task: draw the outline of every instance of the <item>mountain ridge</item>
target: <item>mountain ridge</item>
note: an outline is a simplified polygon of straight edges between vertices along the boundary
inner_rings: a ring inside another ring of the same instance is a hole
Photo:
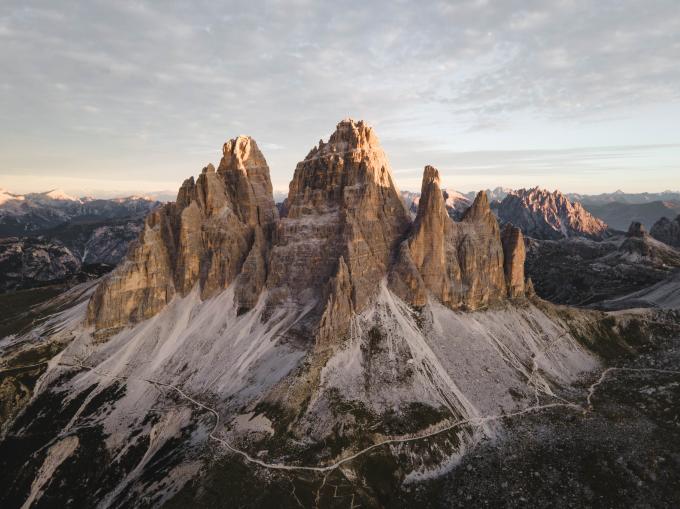
[[[387,492],[443,474],[482,440],[499,438],[506,419],[551,409],[584,415],[593,394],[581,395],[573,384],[601,365],[605,356],[631,350],[626,334],[634,318],[636,339],[651,335],[648,323],[624,314],[612,318],[598,311],[556,307],[535,297],[524,273],[524,242],[520,228],[499,225],[482,190],[458,222],[450,218],[435,167],[424,167],[420,208],[414,221],[405,207],[375,133],[364,121],[344,120],[297,165],[280,218],[274,203],[266,162],[253,139],[241,136],[224,143],[221,164],[184,181],[174,202],[152,210],[125,261],[95,285],[81,285],[62,298],[56,311],[2,340],[7,352],[2,360],[10,375],[2,390],[3,427],[0,442],[0,466],[11,474],[10,486],[0,492],[0,502],[72,500],[81,505],[126,506],[144,498],[151,505],[180,504],[188,489],[196,501],[222,486],[285,488],[276,506],[295,504],[297,482],[302,498],[332,500],[325,483],[351,487],[365,506],[384,506]],[[244,503],[239,490],[226,492],[222,504]]]
[[[543,239],[554,239],[567,237],[580,236],[595,239],[601,239],[607,235],[607,225],[587,212],[580,203],[570,201],[565,195],[558,191],[550,192],[538,187],[528,189],[521,189],[509,193],[498,206],[496,210],[501,223],[509,223],[521,228],[525,235]]]

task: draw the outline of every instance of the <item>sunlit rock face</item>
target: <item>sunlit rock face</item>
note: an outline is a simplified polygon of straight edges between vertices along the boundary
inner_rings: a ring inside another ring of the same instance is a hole
[[[485,192],[480,192],[460,222],[454,222],[449,216],[440,187],[438,170],[428,165],[424,171],[419,208],[411,234],[400,246],[399,259],[391,276],[392,286],[402,299],[416,306],[424,306],[430,294],[451,309],[477,309],[505,299],[511,286],[510,296],[522,296],[524,288],[523,257],[524,247],[521,237],[507,242],[501,242],[499,226],[489,207]]]
[[[269,284],[273,304],[289,298],[301,303],[311,300],[319,301],[322,307],[317,311],[324,315],[318,335],[323,338],[342,333],[353,311],[361,311],[376,293],[380,282],[387,272],[392,251],[409,227],[410,219],[394,183],[387,159],[372,128],[360,121],[346,120],[339,123],[327,142],[320,141],[297,166],[290,187],[287,203],[287,215],[277,226],[270,266]]]
[[[346,334],[351,317],[367,308],[385,277],[402,300],[420,307],[432,296],[451,309],[478,309],[511,297],[524,295],[524,247],[520,231],[511,228],[503,238],[485,193],[479,194],[457,223],[450,219],[436,168],[425,167],[418,213],[413,223],[392,178],[389,163],[371,126],[350,119],[340,122],[327,142],[320,141],[297,166],[291,182],[283,219],[277,215],[267,163],[254,140],[242,136],[226,142],[218,169],[208,164],[196,180],[192,177],[182,183],[176,202],[163,206],[148,217],[142,234],[125,261],[96,291],[88,307],[88,321],[100,332],[111,332],[155,315],[176,296],[185,296],[198,285],[202,300],[213,296],[232,285],[240,313],[253,308],[264,294],[268,314],[283,305],[309,310],[297,333],[324,349]]]
[[[502,231],[501,236],[504,254],[504,269],[509,297],[517,297],[525,294],[525,278],[524,269],[526,257],[526,253],[524,237],[520,228],[507,224]]]
[[[264,283],[266,266],[264,262],[263,239],[268,238],[278,215],[273,199],[271,181],[266,163],[254,140],[248,137],[238,137],[226,143],[218,171],[211,165],[206,166],[197,179],[189,178],[182,184],[175,203],[169,203],[148,216],[138,242],[132,246],[125,262],[99,286],[88,307],[88,320],[99,330],[113,331],[128,324],[138,322],[156,314],[177,294],[184,296],[198,283],[204,299],[222,290],[236,279],[246,261],[250,278],[242,283],[239,294],[245,306],[252,306]]]
[[[588,213],[579,202],[572,202],[563,194],[559,191],[550,192],[537,187],[530,189],[522,189],[510,192],[503,200],[498,207],[498,215],[501,223],[509,223],[520,228],[526,236],[540,239],[553,240],[572,237],[583,237],[598,240],[607,236],[607,226],[604,222]]]

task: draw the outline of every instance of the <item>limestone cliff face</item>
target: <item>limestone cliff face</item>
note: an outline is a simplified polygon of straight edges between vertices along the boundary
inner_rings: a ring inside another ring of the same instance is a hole
[[[273,306],[288,298],[300,304],[318,301],[321,306],[317,311],[325,316],[320,327],[320,336],[328,335],[330,324],[339,332],[348,323],[351,313],[339,318],[338,309],[360,312],[375,293],[381,280],[387,272],[392,251],[409,226],[410,220],[393,181],[386,157],[372,128],[361,122],[346,120],[339,124],[327,143],[321,141],[296,168],[287,199],[287,215],[279,221],[276,230],[267,285]]]
[[[520,237],[513,242],[502,243],[498,224],[490,209],[486,193],[480,192],[459,223],[450,219],[440,187],[438,171],[428,165],[424,171],[419,208],[411,234],[400,246],[397,262],[390,277],[391,286],[403,299],[415,306],[422,306],[427,302],[428,294],[433,296],[451,309],[477,309],[504,299],[509,295],[514,298],[524,293],[523,257],[524,247]]]
[[[87,320],[95,326],[97,330],[108,330],[144,320],[158,313],[175,295],[172,273],[173,259],[166,246],[173,242],[174,235],[170,225],[169,217],[172,212],[172,207],[165,206],[151,213],[147,218],[140,239],[131,245],[127,259],[112,272],[98,287],[89,303]]]
[[[246,137],[239,137],[226,143],[218,172],[211,164],[204,168],[198,179],[189,178],[182,184],[175,203],[168,204],[151,214],[147,219],[140,240],[130,249],[127,259],[97,289],[88,307],[88,320],[99,330],[112,330],[153,316],[177,294],[185,295],[198,284],[203,298],[213,295],[232,283],[245,267],[248,277],[239,282],[237,294],[244,307],[253,307],[266,278],[266,241],[278,216],[274,203],[267,165],[254,140]]]
[[[504,269],[509,298],[517,297],[525,294],[525,280],[524,269],[526,257],[526,252],[524,238],[521,229],[508,224],[502,230],[501,237],[504,254]]]
[[[481,191],[458,223],[450,218],[435,167],[425,167],[419,209],[413,224],[394,183],[387,159],[372,128],[362,122],[341,121],[327,142],[321,141],[295,169],[283,217],[279,218],[273,199],[268,167],[254,140],[243,136],[226,142],[218,169],[209,164],[196,179],[190,177],[181,186],[175,203],[165,205],[147,218],[144,230],[123,264],[98,287],[88,306],[88,320],[98,331],[110,332],[155,315],[176,295],[183,296],[198,286],[202,298],[210,298],[231,285],[240,314],[254,307],[264,293],[265,314],[284,305],[305,315],[290,334],[305,338],[324,351],[345,336],[353,316],[367,308],[386,276],[398,296],[415,306],[424,306],[432,296],[452,309],[477,309],[524,293],[524,244],[520,230],[511,228],[502,235],[485,193]]]

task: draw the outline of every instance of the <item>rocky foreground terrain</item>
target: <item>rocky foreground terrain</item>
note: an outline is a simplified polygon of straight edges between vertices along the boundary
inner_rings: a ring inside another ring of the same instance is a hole
[[[644,289],[667,279],[680,270],[680,252],[650,236],[640,223],[633,223],[625,235],[616,235],[599,242],[581,238],[552,241],[528,239],[526,270],[538,295],[553,302],[583,306],[594,305]]]
[[[676,371],[680,362],[680,340],[673,339],[639,345],[637,355],[617,360],[616,365],[593,382],[598,386],[583,387],[591,394],[587,412],[578,413],[561,407],[508,422],[507,432],[498,440],[481,443],[478,449],[465,457],[456,469],[438,478],[400,493],[398,505],[405,507],[583,507],[672,507],[680,500],[680,486],[678,475],[680,468],[680,377]],[[663,320],[678,323],[679,315],[659,314]],[[562,397],[569,398],[575,394],[564,393]]]
[[[456,222],[451,217],[436,168],[426,165],[415,218],[404,205],[375,132],[366,123],[344,120],[297,165],[284,206],[275,207],[266,159],[252,138],[242,136],[225,142],[218,166],[209,165],[182,184],[175,201],[152,210],[122,264],[99,281],[87,281],[4,324],[0,373],[0,506],[5,507],[310,507],[477,506],[501,500],[503,492],[476,489],[465,472],[493,472],[495,450],[519,455],[506,481],[512,492],[509,505],[522,505],[528,489],[538,489],[553,464],[584,492],[593,489],[575,474],[576,463],[548,461],[534,430],[559,433],[571,421],[573,437],[583,436],[578,425],[612,418],[600,409],[620,408],[606,380],[619,367],[653,348],[669,348],[679,333],[676,314],[651,310],[612,313],[554,305],[537,297],[525,274],[526,245],[521,228],[498,223],[485,192],[479,192]],[[671,256],[637,226],[615,249],[633,259]],[[654,372],[651,361],[643,367],[654,391],[679,382],[680,372],[668,366]],[[601,475],[595,483],[608,487],[580,500],[580,506],[615,502],[614,486]],[[669,487],[649,501],[673,505],[678,493]],[[649,417],[660,426],[671,416],[666,412]],[[599,226],[589,221],[574,221],[569,228]],[[638,450],[629,445],[622,455],[628,459]],[[557,435],[546,450],[559,450]],[[550,494],[536,500],[547,507]],[[643,419],[629,429],[645,429]]]

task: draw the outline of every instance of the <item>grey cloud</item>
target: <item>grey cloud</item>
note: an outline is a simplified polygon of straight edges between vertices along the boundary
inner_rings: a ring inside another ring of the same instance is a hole
[[[242,133],[254,135],[263,146],[282,147],[267,153],[278,181],[286,181],[297,160],[342,117],[360,115],[380,127],[379,135],[389,147],[402,137],[416,138],[421,148],[436,127],[461,133],[504,128],[513,112],[526,111],[553,118],[585,119],[604,116],[621,107],[680,99],[680,10],[675,0],[602,2],[572,1],[349,2],[279,1],[248,2],[26,1],[8,0],[0,6],[0,67],[9,71],[0,80],[0,152],[7,153],[30,142],[71,162],[84,150],[87,162],[126,154],[125,164],[137,157],[141,165],[178,153],[197,167],[218,157],[222,139]],[[0,155],[0,171],[14,169],[16,157]],[[166,170],[148,165],[149,177],[167,178]],[[25,165],[38,172],[48,170],[25,154]],[[67,170],[82,174],[92,170],[85,164]],[[133,177],[140,167],[120,169]]]
[[[559,172],[567,168],[573,173],[582,175],[620,172],[623,167],[635,159],[646,159],[649,155],[668,154],[680,155],[680,144],[609,146],[597,147],[578,147],[566,149],[526,150],[500,150],[455,152],[444,149],[429,149],[427,163],[431,162],[444,172],[451,171],[458,175],[474,176],[479,175],[521,174],[526,175],[548,175],[552,172]],[[422,174],[423,154],[404,160],[408,166],[395,169],[396,177],[418,176]]]

